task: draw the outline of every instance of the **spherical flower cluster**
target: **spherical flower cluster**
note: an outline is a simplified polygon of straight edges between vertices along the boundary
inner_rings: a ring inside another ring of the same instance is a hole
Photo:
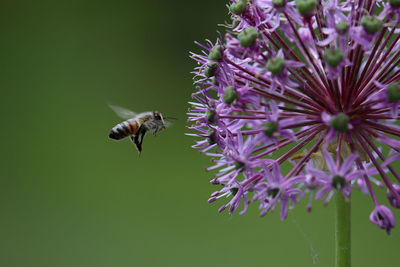
[[[400,160],[400,128],[397,124],[400,99],[400,1],[350,0],[341,1],[333,0],[236,0],[230,2],[229,9],[232,16],[232,24],[227,26],[227,33],[214,43],[210,41],[200,45],[202,54],[190,54],[199,63],[194,72],[196,88],[188,115],[193,132],[189,134],[200,138],[193,147],[212,158],[213,165],[206,169],[217,171],[211,182],[220,188],[211,195],[209,202],[224,201],[219,211],[227,209],[232,213],[242,206],[241,214],[246,211],[250,203],[258,203],[261,217],[279,205],[281,218],[286,218],[288,208],[293,206],[302,198],[308,196],[307,210],[311,210],[312,201],[322,199],[327,204],[334,194],[342,194],[347,200],[353,190],[357,189],[370,196],[373,204],[370,221],[388,232],[396,225],[392,210],[378,201],[375,190],[381,188],[387,191],[388,203],[394,208],[400,208],[400,177],[393,162]]]

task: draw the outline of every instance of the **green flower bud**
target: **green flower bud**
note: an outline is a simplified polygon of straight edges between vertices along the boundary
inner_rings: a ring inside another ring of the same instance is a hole
[[[224,103],[229,104],[233,103],[237,98],[237,94],[235,90],[234,86],[229,86],[225,88],[225,93],[224,91],[223,99]]]
[[[212,129],[209,129],[207,133],[208,137],[207,140],[210,145],[215,144],[216,142],[216,131]]]
[[[282,73],[285,65],[285,63],[284,59],[280,57],[275,57],[277,58],[270,59],[267,63],[266,68],[274,75],[278,75]]]
[[[216,61],[221,59],[222,58],[222,54],[221,52],[222,50],[220,45],[215,45],[211,50],[208,57],[209,60],[216,60]]]
[[[238,38],[240,42],[240,45],[244,47],[249,47],[253,45],[258,35],[258,32],[256,28],[251,27],[244,30],[240,33],[238,34]]]
[[[242,166],[243,168],[245,164],[243,162],[239,161],[235,161],[234,164],[236,170],[238,170],[242,168]]]
[[[392,103],[397,103],[400,99],[400,86],[397,84],[390,84],[387,88],[387,100]]]
[[[232,24],[232,28],[234,28],[238,26],[240,22],[239,20],[233,20],[231,26]]]
[[[278,189],[280,188],[271,188],[273,189],[268,189],[267,192],[269,196],[273,198],[277,196],[280,190]]]
[[[341,63],[344,58],[345,55],[344,54],[340,49],[336,49],[328,48],[330,49],[326,49],[324,53],[324,57],[327,64],[332,67],[336,67]]]
[[[336,29],[339,33],[343,35],[344,34],[346,33],[349,27],[349,24],[347,22],[343,21],[340,22],[336,24]]]
[[[235,196],[237,194],[238,190],[238,188],[231,188],[230,191],[233,196]]]
[[[380,20],[375,16],[363,16],[361,19],[361,24],[364,29],[367,33],[374,34],[379,31],[381,30],[383,22]]]
[[[296,0],[296,7],[300,14],[305,17],[309,17],[313,15],[312,14],[318,3],[317,0]]]
[[[342,177],[338,175],[335,175],[332,180],[332,186],[337,189],[340,189],[344,187],[346,183],[345,179]]]
[[[400,7],[400,0],[389,0],[390,3],[392,7],[397,8],[395,7]]]
[[[277,130],[278,132],[278,123],[273,121],[269,121],[269,122],[264,123],[264,134],[268,137],[272,137]]]
[[[245,12],[246,8],[246,1],[242,0],[238,0],[236,3],[232,3],[230,7],[231,14],[232,13],[238,15],[240,15]]]
[[[286,0],[272,0],[272,2],[275,8],[277,8],[284,7],[286,3]]]
[[[211,123],[215,121],[216,117],[216,116],[215,112],[208,109],[207,108],[205,115],[205,119],[209,122]]]
[[[348,128],[349,117],[346,114],[342,113],[338,113],[336,116],[332,117],[330,124],[332,128],[341,133],[346,131]]]
[[[215,75],[215,70],[216,70],[218,66],[217,63],[213,62],[210,62],[206,68],[204,69],[204,73],[206,77],[211,77]]]

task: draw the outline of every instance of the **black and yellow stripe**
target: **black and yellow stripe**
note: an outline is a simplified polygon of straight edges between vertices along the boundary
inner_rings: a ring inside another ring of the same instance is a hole
[[[129,120],[118,124],[114,127],[112,129],[109,135],[110,138],[114,139],[119,140],[126,137],[131,135],[135,135],[137,133],[139,126],[138,122],[134,120]]]
[[[138,124],[137,121],[133,120],[123,121],[124,126],[128,131],[129,135],[133,135],[136,134],[137,131],[139,127],[138,128]]]

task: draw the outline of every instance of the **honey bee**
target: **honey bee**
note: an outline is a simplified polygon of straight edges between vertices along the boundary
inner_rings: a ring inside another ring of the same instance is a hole
[[[131,140],[135,145],[138,151],[140,157],[142,150],[142,145],[145,134],[149,131],[155,136],[159,131],[166,128],[169,123],[164,121],[164,119],[161,113],[157,111],[147,112],[140,113],[138,114],[130,110],[117,106],[109,105],[110,107],[117,115],[125,120],[112,128],[109,134],[109,138],[116,140],[119,140],[129,136]]]

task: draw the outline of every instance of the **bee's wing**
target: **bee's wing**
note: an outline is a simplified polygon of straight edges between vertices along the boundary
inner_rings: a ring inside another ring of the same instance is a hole
[[[130,119],[136,116],[138,114],[128,109],[117,106],[111,105],[109,103],[109,107],[120,117],[124,119]]]

